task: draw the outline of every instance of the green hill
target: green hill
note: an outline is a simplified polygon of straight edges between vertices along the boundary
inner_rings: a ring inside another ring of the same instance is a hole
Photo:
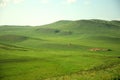
[[[8,25],[0,26],[0,80],[119,80],[120,78],[120,21],[115,21],[117,20],[112,21],[100,20],[96,19],[92,19],[90,20],[79,20],[75,21],[65,20],[58,21],[50,24],[39,26],[10,26]]]
[[[117,29],[119,31],[120,28],[117,22],[117,24],[112,24],[115,22],[113,21],[114,22],[110,21],[96,20],[80,20],[76,21],[60,21],[47,25],[42,26],[39,28],[37,28],[42,30],[43,29],[48,29],[52,30],[52,29],[54,30],[50,32],[53,32],[56,28],[56,30],[63,31],[72,31],[76,33],[81,33],[82,32],[87,33],[91,32],[96,33],[96,32],[102,34],[102,32],[109,32],[107,31],[111,32],[115,31],[115,33]]]

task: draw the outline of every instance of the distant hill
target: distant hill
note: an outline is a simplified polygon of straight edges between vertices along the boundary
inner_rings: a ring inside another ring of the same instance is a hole
[[[99,36],[97,35],[106,36],[115,36],[120,37],[119,34],[120,36],[120,21],[115,21],[117,20],[112,21],[100,20],[96,19],[93,19],[89,20],[76,20],[78,21],[64,20],[58,21],[50,24],[39,26],[34,27],[32,26],[33,27],[27,26],[11,26],[7,25],[3,26],[0,26],[0,30],[2,34],[2,32],[7,32],[6,34],[8,33],[9,35],[9,33],[22,35],[26,35],[26,34],[30,36],[34,35],[34,36],[36,35],[45,36],[43,35],[54,36],[52,35],[57,36],[67,36],[65,35],[69,36],[67,35],[72,36],[79,36],[83,35],[86,36],[84,35],[91,36]]]
[[[120,21],[108,21],[102,20],[93,19],[89,20],[79,20],[75,21],[63,20],[59,21],[49,24],[41,26],[39,26],[36,28],[36,32],[37,31],[40,33],[44,33],[46,34],[48,32],[52,34],[53,33],[57,33],[61,34],[59,33],[63,34],[61,33],[65,34],[63,33],[68,34],[74,34],[72,33],[80,34],[82,33],[87,34],[85,33],[89,34],[88,33],[93,35],[94,34],[119,34],[120,30]]]

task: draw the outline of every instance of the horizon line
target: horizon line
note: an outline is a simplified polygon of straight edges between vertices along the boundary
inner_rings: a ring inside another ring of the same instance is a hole
[[[49,23],[43,24],[39,25],[41,24],[32,25],[28,24],[0,24],[0,26],[41,26],[50,24],[61,21],[74,21],[87,20],[97,20],[110,21],[120,21],[120,19],[108,19],[110,20],[106,19],[82,19],[72,20],[64,19],[60,19],[62,20],[57,20]]]

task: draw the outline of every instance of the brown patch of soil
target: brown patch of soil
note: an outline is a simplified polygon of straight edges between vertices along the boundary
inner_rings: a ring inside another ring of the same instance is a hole
[[[88,50],[92,51],[113,51],[111,49],[101,48],[92,48]]]

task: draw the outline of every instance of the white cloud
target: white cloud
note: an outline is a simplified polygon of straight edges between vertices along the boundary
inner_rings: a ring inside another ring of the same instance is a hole
[[[68,1],[66,2],[71,4],[77,2],[77,0],[66,0]]]
[[[0,0],[0,7],[4,7],[8,4],[10,0]]]
[[[0,0],[0,7],[5,7],[11,2],[15,4],[17,4],[23,2],[25,0]]]
[[[0,7],[5,7],[6,5],[6,3],[0,3]]]

